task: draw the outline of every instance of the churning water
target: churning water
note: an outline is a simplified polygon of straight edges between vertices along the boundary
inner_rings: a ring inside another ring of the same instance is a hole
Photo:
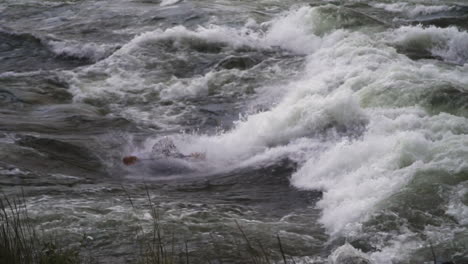
[[[161,222],[189,244],[195,256],[207,248],[199,245],[213,241],[224,250],[225,262],[242,262],[231,250],[237,245],[231,238],[239,234],[235,221],[250,235],[269,248],[277,247],[276,234],[280,236],[286,252],[298,263],[349,263],[354,260],[369,263],[420,263],[433,261],[429,244],[436,248],[438,261],[468,262],[468,4],[461,0],[368,0],[342,1],[216,0],[2,0],[0,4],[0,189],[9,197],[24,192],[30,215],[41,229],[74,243],[85,234],[94,238],[90,250],[103,263],[124,263],[134,261],[136,229],[149,227],[152,223],[147,195],[157,205]],[[121,164],[121,158],[128,154],[150,159],[153,145],[164,137],[170,138],[182,153],[205,152],[206,160],[145,160],[128,167]]]

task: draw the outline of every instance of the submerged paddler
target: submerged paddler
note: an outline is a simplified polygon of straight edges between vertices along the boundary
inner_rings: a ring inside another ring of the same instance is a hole
[[[134,164],[139,161],[144,160],[155,160],[165,158],[191,159],[200,160],[204,160],[206,157],[205,153],[199,152],[194,152],[187,155],[181,153],[174,144],[172,140],[166,137],[160,140],[153,145],[152,150],[153,158],[139,158],[136,156],[130,155],[132,156],[127,156],[122,159],[123,164],[129,166]]]

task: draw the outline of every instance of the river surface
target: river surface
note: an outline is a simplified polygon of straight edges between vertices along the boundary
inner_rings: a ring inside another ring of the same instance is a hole
[[[181,243],[186,243],[193,263],[243,263],[239,225],[248,238],[278,257],[278,235],[289,261],[299,263],[433,263],[432,244],[439,262],[468,263],[468,2],[460,0],[364,0],[360,1],[222,0],[0,0],[0,191],[10,198],[24,194],[29,214],[41,231],[55,236],[65,245],[77,245],[82,237],[87,237],[86,253],[102,263],[132,263],[137,259],[140,238],[150,233],[154,216],[150,203],[156,210],[159,223]],[[153,147],[161,138],[170,139],[181,153],[203,152],[207,159],[154,158]],[[143,159],[130,167],[120,162],[125,155],[134,155]]]

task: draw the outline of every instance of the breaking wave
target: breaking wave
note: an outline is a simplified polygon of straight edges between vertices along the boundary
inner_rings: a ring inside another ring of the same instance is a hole
[[[399,2],[390,4],[384,3],[375,3],[371,5],[375,7],[383,9],[390,12],[403,13],[409,17],[414,18],[418,16],[427,15],[449,11],[457,10],[458,8],[456,6],[438,5],[430,5],[414,4],[403,2]]]
[[[178,117],[194,112],[200,98],[219,93],[238,92],[242,78],[253,72],[262,83],[269,78],[268,71],[285,72],[283,83],[259,85],[251,97],[243,93],[244,108],[249,110],[228,130],[209,134],[197,133],[174,136],[175,145],[184,153],[204,151],[208,160],[197,170],[220,171],[273,162],[283,157],[298,163],[297,171],[291,176],[291,182],[296,188],[323,191],[323,198],[316,204],[322,211],[320,221],[332,239],[343,237],[351,239],[367,238],[360,233],[376,218],[389,214],[402,214],[402,206],[390,207],[390,203],[407,204],[408,200],[394,198],[409,193],[408,189],[424,174],[433,171],[448,177],[455,175],[447,191],[451,196],[434,193],[443,211],[459,220],[458,227],[465,230],[466,207],[462,201],[464,193],[462,189],[468,170],[468,126],[465,102],[451,100],[447,93],[466,99],[468,34],[454,27],[444,28],[416,26],[404,26],[394,29],[376,22],[373,29],[379,34],[354,29],[367,18],[346,19],[347,10],[328,5],[324,7],[302,7],[291,10],[267,22],[258,24],[253,20],[238,28],[214,25],[192,29],[181,26],[147,32],[135,37],[112,55],[71,75],[75,100],[111,106],[119,114],[160,126],[170,122],[179,123]],[[388,237],[369,257],[377,263],[390,263],[399,256],[389,254],[406,247],[410,251],[417,251],[414,233],[441,234],[445,226],[441,224],[411,229],[403,226],[400,234],[388,234],[379,230],[367,230],[369,236],[385,233]],[[230,55],[238,58],[251,55],[251,50],[267,54],[248,66],[231,62],[233,67],[218,68]],[[293,69],[270,64],[262,68],[262,61],[286,57],[301,57],[304,63]],[[425,50],[432,55],[431,60],[412,60],[403,50]],[[416,7],[409,14],[414,15],[442,11],[449,7]],[[345,246],[332,257],[337,260],[342,252],[350,252],[363,259],[368,257]],[[184,75],[178,75],[171,64],[183,65]],[[395,10],[401,6],[381,5],[377,7]],[[119,103],[132,106],[121,112]],[[158,139],[148,139],[146,149]],[[442,218],[429,212],[426,217]],[[217,82],[218,91],[209,84]],[[209,64],[207,57],[218,62]],[[439,57],[447,63],[432,60]],[[408,211],[419,208],[409,206]]]
[[[120,47],[118,45],[87,43],[70,42],[50,40],[45,43],[55,55],[66,57],[80,59],[84,60],[88,60],[92,62],[96,62],[105,58],[112,54],[116,50]]]
[[[439,57],[446,61],[464,65],[468,59],[468,33],[465,31],[461,31],[455,27],[444,28],[440,28],[432,26],[428,27],[418,26],[405,26],[397,29],[388,36],[389,41],[405,49],[417,50],[430,52],[434,56]]]

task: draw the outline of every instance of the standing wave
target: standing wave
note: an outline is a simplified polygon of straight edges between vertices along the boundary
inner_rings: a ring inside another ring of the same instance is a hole
[[[288,26],[294,26],[291,32],[301,32],[297,38],[317,39],[311,45],[315,47],[308,51],[306,67],[299,78],[282,87],[270,87],[283,90],[283,96],[268,110],[246,116],[230,131],[214,136],[193,136],[187,141],[178,143],[185,148],[204,148],[210,161],[224,165],[229,163],[252,164],[246,161],[261,162],[283,154],[299,162],[299,169],[291,176],[291,184],[300,189],[323,191],[323,198],[316,204],[323,211],[320,221],[333,239],[345,238],[368,249],[369,258],[376,263],[393,263],[407,260],[420,261],[415,254],[426,240],[436,241],[441,248],[450,247],[450,241],[466,234],[467,224],[462,219],[466,212],[466,199],[460,202],[460,191],[468,180],[468,125],[466,104],[453,104],[442,110],[434,110],[438,107],[436,98],[443,96],[449,88],[465,99],[468,72],[463,49],[456,46],[465,43],[459,40],[467,33],[454,29],[423,28],[419,26],[383,30],[379,35],[353,30],[332,30],[320,36],[314,34],[313,24],[287,24],[295,16],[320,13],[320,8],[305,7],[291,12],[286,16],[273,22],[270,28],[280,27],[287,32]],[[419,32],[444,41],[428,49],[460,65],[440,63],[436,60],[413,60],[395,48],[388,40],[398,32]],[[290,44],[282,43],[282,47],[294,46],[297,39],[291,38]],[[419,211],[421,220],[413,218]],[[417,196],[421,201],[411,203]],[[440,192],[433,189],[440,185]]]
[[[256,91],[255,98],[247,103],[257,111],[248,112],[228,130],[212,135],[188,134],[174,137],[174,142],[183,153],[205,151],[207,158],[204,170],[221,171],[246,166],[261,165],[285,157],[296,162],[299,168],[291,177],[291,184],[299,189],[323,191],[323,197],[316,205],[323,211],[320,220],[333,241],[347,240],[366,249],[368,258],[375,263],[396,263],[408,260],[416,261],[420,244],[433,240],[442,248],[448,248],[450,240],[466,234],[466,194],[463,190],[468,180],[468,125],[466,104],[461,99],[452,104],[451,98],[467,98],[468,74],[465,44],[466,32],[455,28],[440,29],[435,27],[407,26],[394,29],[376,22],[369,26],[369,18],[332,5],[318,7],[299,7],[258,26],[253,20],[240,28],[221,26],[200,27],[194,30],[179,26],[162,31],[158,30],[139,35],[109,57],[73,74],[75,100],[101,104],[118,105],[113,111],[120,111],[120,105],[132,105],[133,117],[149,120],[153,110],[159,107],[158,123],[170,118],[165,104],[136,110],[138,105],[159,100],[198,98],[208,95],[207,79],[220,77],[215,73],[230,71],[240,75],[257,68],[219,70],[215,65],[203,64],[207,57],[246,54],[250,51],[273,52],[267,54],[305,56],[305,63],[300,72],[279,85],[266,84]],[[419,45],[435,56],[416,60],[399,47]],[[174,68],[160,66],[176,64],[186,65],[186,74],[178,77]],[[346,245],[331,257],[335,257],[341,252],[355,252]],[[257,108],[260,103],[268,102],[267,107]],[[206,71],[196,71],[202,63]],[[148,149],[155,141],[151,139],[147,141]],[[235,90],[235,85],[222,87]],[[175,58],[168,51],[178,54]]]

